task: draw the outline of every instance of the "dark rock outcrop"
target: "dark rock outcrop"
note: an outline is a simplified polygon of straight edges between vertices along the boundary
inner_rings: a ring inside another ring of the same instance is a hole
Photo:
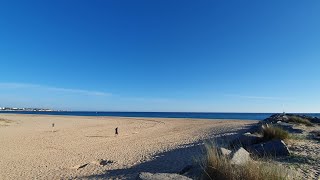
[[[240,136],[232,141],[230,145],[232,148],[243,147],[252,146],[250,145],[256,144],[262,142],[262,137],[259,135],[248,133],[247,133],[240,135]]]
[[[288,117],[287,115],[281,114],[274,114],[264,120],[259,123],[266,124],[274,124],[278,122],[278,121],[287,122],[289,118]]]
[[[320,124],[320,118],[315,117],[311,119],[308,120],[312,123],[319,124]]]
[[[284,130],[288,131],[290,133],[302,133],[303,131],[303,130],[295,128],[293,128],[293,124],[288,123],[286,122],[278,121],[276,125],[275,123],[275,126],[280,127]]]
[[[313,131],[311,132],[310,132],[312,136],[312,138],[316,140],[320,140],[320,131]]]
[[[312,123],[320,123],[320,118],[316,117],[309,116],[301,114],[274,114],[269,117],[259,123],[266,124],[274,124],[278,122],[278,121],[285,122],[290,122],[290,117],[296,117],[310,121]]]
[[[269,156],[277,157],[278,156],[286,156],[290,155],[289,149],[288,148],[285,143],[281,140],[272,140],[274,141],[269,141],[265,143],[257,144],[247,147],[247,150],[254,155],[256,155],[260,157]]]

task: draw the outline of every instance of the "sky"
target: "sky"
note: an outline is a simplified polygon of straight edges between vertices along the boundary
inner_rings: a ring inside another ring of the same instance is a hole
[[[54,1],[40,0],[20,1],[0,1],[0,106],[33,107],[67,110],[112,111],[234,112],[320,112],[320,1],[274,0],[264,1],[248,0],[239,1],[207,0],[196,1],[186,0],[176,0],[172,1],[162,0],[129,1],[123,0],[58,0]]]

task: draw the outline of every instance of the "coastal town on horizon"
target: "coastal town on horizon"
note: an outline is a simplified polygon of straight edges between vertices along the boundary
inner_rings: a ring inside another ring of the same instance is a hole
[[[39,111],[44,112],[50,112],[57,111],[59,110],[55,110],[46,108],[25,108],[9,107],[0,107],[0,111],[32,111],[41,112]]]

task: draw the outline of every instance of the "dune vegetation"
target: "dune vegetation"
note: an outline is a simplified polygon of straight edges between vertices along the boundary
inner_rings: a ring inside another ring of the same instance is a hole
[[[270,180],[268,179],[277,180],[282,180],[289,179],[287,170],[274,164],[270,163],[254,161],[251,160],[244,164],[236,165],[231,163],[229,157],[221,154],[215,146],[208,145],[206,149],[206,155],[203,161],[203,167],[204,171],[202,179],[207,180],[239,180],[237,179],[246,180]]]

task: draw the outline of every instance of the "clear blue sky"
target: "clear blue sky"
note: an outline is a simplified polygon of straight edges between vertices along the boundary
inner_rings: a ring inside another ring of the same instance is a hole
[[[320,1],[316,0],[304,1],[300,0],[240,1],[224,1],[220,0],[192,1],[187,0],[161,1],[77,0],[0,1],[0,106],[39,107],[74,110],[113,111],[187,111],[222,112],[280,112],[284,109],[289,112],[320,112]]]

